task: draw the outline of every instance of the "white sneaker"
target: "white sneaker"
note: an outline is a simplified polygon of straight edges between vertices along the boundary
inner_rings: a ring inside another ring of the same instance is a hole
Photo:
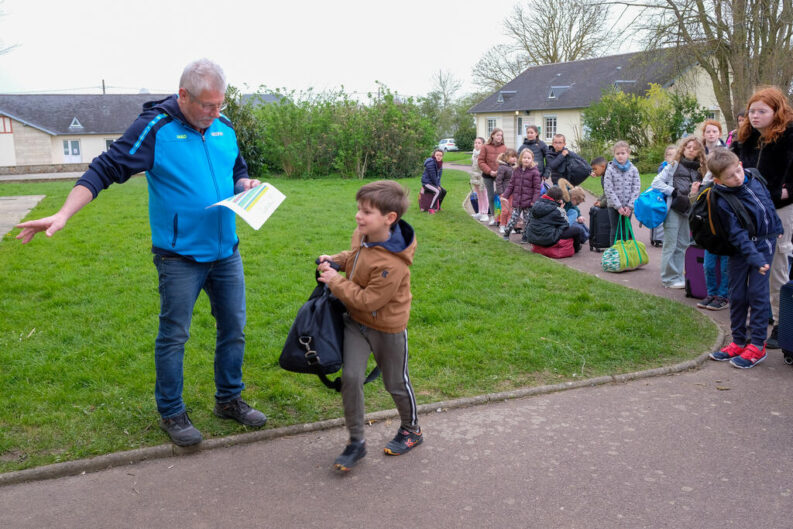
[[[478,218],[478,220],[483,221],[487,221],[489,220],[489,216],[485,213],[481,213]]]
[[[488,224],[489,226],[493,226],[498,224],[498,221],[494,218],[496,217],[491,217],[491,218]]]
[[[506,231],[505,226],[500,226],[499,229],[499,234],[503,235],[505,232]]]
[[[685,282],[677,282],[667,286],[667,288],[674,289],[684,289],[685,287]]]

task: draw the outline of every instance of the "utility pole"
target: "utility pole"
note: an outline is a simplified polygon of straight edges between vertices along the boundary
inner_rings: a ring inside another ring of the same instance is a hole
[[[105,81],[103,78],[102,83],[102,94],[105,95],[106,95],[105,85]]]

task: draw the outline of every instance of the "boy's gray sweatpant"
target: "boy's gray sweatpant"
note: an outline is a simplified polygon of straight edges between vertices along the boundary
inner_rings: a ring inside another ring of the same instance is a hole
[[[407,331],[388,333],[376,330],[356,322],[345,314],[344,345],[344,361],[341,390],[346,424],[352,440],[364,440],[364,398],[363,385],[367,372],[367,362],[370,354],[374,354],[375,361],[380,368],[386,390],[391,394],[400,416],[402,426],[415,432],[418,428],[417,408],[413,389],[409,379],[408,360]]]

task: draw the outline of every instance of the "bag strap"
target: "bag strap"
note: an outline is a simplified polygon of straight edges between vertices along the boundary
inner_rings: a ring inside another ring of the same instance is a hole
[[[318,374],[319,378],[325,386],[336,391],[340,393],[342,384],[340,376],[331,381],[325,374]],[[375,366],[369,374],[364,381],[364,384],[371,382],[379,377],[381,372],[378,366]]]

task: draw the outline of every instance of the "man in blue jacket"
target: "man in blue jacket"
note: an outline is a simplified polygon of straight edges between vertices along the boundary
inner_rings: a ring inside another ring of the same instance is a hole
[[[245,304],[244,272],[238,249],[234,212],[222,207],[206,207],[239,192],[257,186],[261,182],[249,178],[231,123],[220,113],[224,105],[226,82],[222,68],[208,60],[200,59],[188,65],[181,76],[179,93],[160,101],[146,103],[140,116],[108,150],[93,160],[85,174],[79,179],[59,211],[52,216],[19,224],[22,230],[17,237],[27,244],[40,230],[50,237],[65,226],[69,219],[114,182],[123,183],[136,173],[145,171],[148,183],[153,260],[158,272],[161,307],[155,349],[156,382],[155,396],[161,419],[160,426],[178,446],[199,444],[203,437],[190,421],[182,398],[184,346],[188,338],[193,308],[201,290],[207,291],[217,325],[217,336],[214,367],[216,388],[214,414],[254,427],[263,427],[267,419],[263,413],[250,407],[241,399],[244,346]]]

